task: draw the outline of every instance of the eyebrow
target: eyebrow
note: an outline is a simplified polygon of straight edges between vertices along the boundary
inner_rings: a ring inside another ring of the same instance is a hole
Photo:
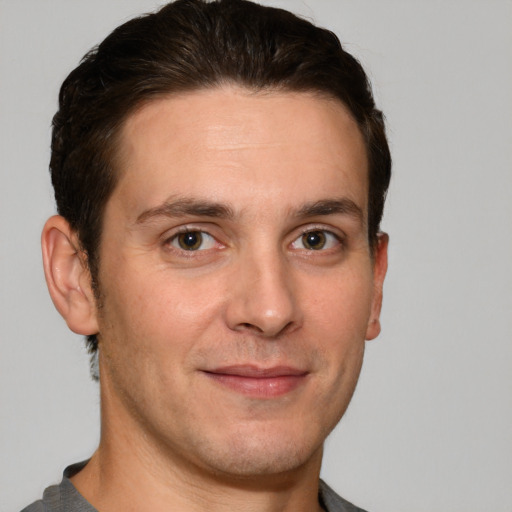
[[[144,211],[137,217],[136,224],[142,224],[156,217],[174,217],[195,216],[232,219],[234,216],[233,210],[228,206],[204,200],[200,200],[191,198],[182,198],[184,199],[168,200],[162,204]]]
[[[364,214],[362,208],[349,198],[335,198],[333,199],[327,199],[304,204],[297,212],[297,216],[306,218],[309,217],[335,215],[346,215],[355,219],[360,222],[364,222]]]
[[[174,200],[168,200],[162,204],[144,211],[136,219],[136,224],[143,224],[157,217],[178,217],[192,216],[207,217],[225,219],[233,219],[235,215],[232,208],[226,205],[204,200],[192,198],[183,198]],[[353,201],[347,198],[334,198],[321,200],[304,204],[298,210],[292,211],[292,215],[301,218],[306,218],[320,216],[337,215],[347,215],[355,219],[360,222],[364,222],[364,217],[363,210]]]

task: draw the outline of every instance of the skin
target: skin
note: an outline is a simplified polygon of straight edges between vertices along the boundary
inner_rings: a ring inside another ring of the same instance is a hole
[[[309,510],[318,509],[317,494],[323,442],[347,408],[360,372],[366,340],[378,336],[382,288],[387,262],[387,237],[382,234],[372,258],[367,235],[367,161],[363,140],[356,124],[341,102],[305,93],[276,92],[256,93],[233,87],[165,97],[146,104],[128,118],[121,132],[118,163],[121,178],[106,207],[100,253],[100,304],[94,299],[86,266],[75,236],[61,217],[49,219],[42,237],[47,278],[54,302],[74,331],[83,334],[99,333],[102,428],[100,446],[85,469],[73,478],[76,486],[93,505],[102,510],[163,510],[172,502],[178,510]]]

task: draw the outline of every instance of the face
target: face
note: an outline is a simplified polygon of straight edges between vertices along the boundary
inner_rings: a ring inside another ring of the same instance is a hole
[[[104,429],[128,436],[134,446],[140,444],[181,464],[218,474],[259,476],[289,471],[308,464],[319,464],[323,441],[342,416],[352,395],[362,363],[365,340],[377,336],[381,286],[385,270],[385,246],[381,243],[372,260],[367,237],[367,164],[363,140],[355,123],[340,102],[302,93],[252,93],[243,89],[229,88],[189,93],[152,101],[128,118],[121,135],[119,153],[120,180],[106,208],[100,253],[99,280],[103,302],[98,312]]]

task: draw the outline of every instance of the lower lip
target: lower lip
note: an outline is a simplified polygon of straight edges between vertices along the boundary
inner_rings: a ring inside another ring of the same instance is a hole
[[[250,377],[227,374],[212,373],[206,372],[207,376],[216,382],[234,391],[253,398],[273,398],[285,395],[299,387],[306,380],[306,374],[298,375],[290,375],[266,377]]]

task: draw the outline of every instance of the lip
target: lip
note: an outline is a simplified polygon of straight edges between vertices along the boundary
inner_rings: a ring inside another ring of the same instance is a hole
[[[282,396],[291,392],[305,382],[308,372],[300,369],[288,366],[279,366],[263,368],[252,365],[234,365],[203,371],[205,375],[220,385],[238,393],[254,398],[268,399]]]

